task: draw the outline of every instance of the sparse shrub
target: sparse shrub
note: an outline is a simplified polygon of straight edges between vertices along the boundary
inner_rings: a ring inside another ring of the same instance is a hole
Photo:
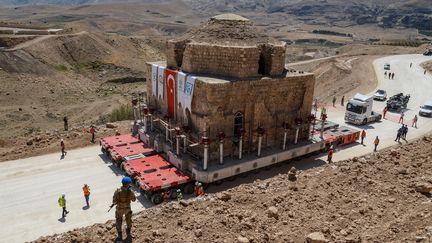
[[[113,122],[117,121],[130,120],[134,119],[132,107],[128,105],[121,105],[120,107],[113,110],[110,115],[110,121]]]
[[[55,68],[59,71],[67,71],[68,69],[65,65],[59,64],[61,65],[56,65]]]

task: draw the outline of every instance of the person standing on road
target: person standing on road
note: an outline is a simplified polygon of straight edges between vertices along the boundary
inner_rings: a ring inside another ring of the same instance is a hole
[[[334,95],[332,102],[334,108],[335,106],[336,100],[337,100],[335,96]]]
[[[386,119],[386,114],[388,110],[388,109],[386,105],[383,110],[383,119]]]
[[[393,71],[392,76],[393,81],[394,79],[395,73]]]
[[[59,205],[62,209],[62,218],[63,218],[67,217],[65,216],[70,212],[66,210],[66,202],[65,193],[61,193],[63,194],[59,197],[58,202]]]
[[[395,140],[394,141],[400,142],[400,139],[402,135],[402,128],[403,127],[399,128],[397,132],[397,136]]]
[[[65,146],[64,141],[62,138],[60,143],[62,155],[63,158],[67,153],[65,150]]]
[[[361,135],[361,144],[364,145],[364,138],[366,137],[366,133],[365,130],[362,130]]]
[[[111,207],[116,205],[116,210],[115,214],[116,220],[116,227],[118,234],[117,240],[122,240],[122,228],[123,216],[124,214],[127,226],[126,228],[127,238],[130,239],[132,238],[131,234],[132,220],[132,212],[131,208],[130,203],[136,201],[136,197],[134,193],[130,190],[130,185],[132,182],[131,178],[127,176],[122,178],[122,187],[116,190],[113,196],[113,201]]]
[[[413,119],[412,126],[413,127],[417,128],[417,122],[418,118],[416,114]]]
[[[406,140],[406,136],[408,131],[408,126],[407,125],[403,125],[402,128],[402,137],[405,141]]]
[[[183,200],[183,195],[181,191],[181,189],[177,189],[177,201],[179,201]]]
[[[399,121],[397,122],[403,124],[404,114],[404,113],[402,110]]]
[[[344,106],[344,96],[342,96],[341,101],[341,106]]]
[[[387,71],[384,72],[384,76],[386,79],[387,75]]]
[[[68,131],[68,117],[66,116],[65,115],[63,119],[64,123],[64,130],[67,131]]]
[[[328,153],[327,156],[328,154],[327,160],[329,164],[332,163],[332,159],[334,151],[333,146],[330,146],[329,151],[328,149]]]
[[[96,131],[94,126],[92,125],[91,124],[90,131],[92,137],[91,138],[91,143],[95,143],[95,131]]]
[[[377,135],[374,141],[374,152],[377,152],[377,148],[379,144],[380,141],[378,136]]]
[[[84,195],[87,207],[90,207],[89,203],[90,189],[88,185],[86,184],[84,184],[83,188],[82,188]]]
[[[412,68],[412,61],[410,64],[410,68]]]
[[[388,78],[391,79],[391,72],[388,73]]]

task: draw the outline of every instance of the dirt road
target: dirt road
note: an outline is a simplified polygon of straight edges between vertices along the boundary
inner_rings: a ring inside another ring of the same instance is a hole
[[[104,161],[103,157],[99,157],[99,148],[96,146],[70,151],[64,160],[60,160],[60,154],[53,154],[14,161],[5,162],[0,164],[0,213],[0,226],[0,240],[7,242],[19,242],[33,240],[40,236],[67,231],[75,228],[103,222],[114,217],[114,210],[109,213],[106,212],[111,202],[112,193],[119,184],[121,176]],[[432,76],[424,76],[419,64],[432,58],[418,55],[405,55],[388,57],[376,60],[374,64],[376,69],[380,88],[386,89],[389,95],[399,92],[409,93],[412,95],[405,118],[410,119],[418,110],[419,105],[424,101],[431,98],[432,82]],[[398,127],[396,114],[389,114],[390,119],[363,127],[368,131],[365,148],[359,145],[339,151],[333,156],[338,160],[369,153],[373,150],[372,144],[373,136],[377,135],[381,137],[380,148],[397,144],[393,140]],[[419,129],[409,129],[408,138],[412,139],[432,130],[432,119],[420,118],[419,123]],[[66,193],[70,213],[64,222],[59,221],[61,210],[57,204],[58,197],[62,192]],[[340,105],[336,108],[329,108],[329,119],[343,124],[344,109]],[[83,208],[85,204],[81,188],[85,182],[91,186],[91,207],[87,209]],[[383,78],[383,65],[386,61],[390,63],[395,73],[395,80],[388,80]],[[140,202],[133,204],[133,210],[137,212],[151,205],[140,196]],[[376,102],[375,110],[380,111],[384,107],[384,102]],[[295,162],[307,165],[308,161]],[[409,62],[413,62],[413,67],[409,68]],[[242,183],[243,179],[235,182]]]

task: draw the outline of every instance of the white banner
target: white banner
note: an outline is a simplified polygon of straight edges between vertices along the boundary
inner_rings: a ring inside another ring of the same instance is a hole
[[[151,77],[152,87],[152,94],[155,98],[157,95],[157,84],[158,74],[157,76],[158,70],[158,66],[154,64],[152,64],[152,73]]]
[[[186,108],[187,110],[188,108],[190,113],[192,111],[191,108],[192,101],[194,88],[196,79],[196,77],[192,76],[187,76],[185,86],[185,90],[183,95],[184,105],[183,107],[186,112]]]
[[[158,66],[158,84],[157,93],[158,99],[164,99],[164,95],[165,79],[164,80],[165,67]]]
[[[184,108],[184,93],[186,78],[186,74],[182,72],[178,72],[177,77],[177,106],[183,110]]]

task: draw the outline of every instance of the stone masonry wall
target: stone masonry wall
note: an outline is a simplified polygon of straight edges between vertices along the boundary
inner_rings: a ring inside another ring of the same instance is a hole
[[[258,76],[259,61],[260,55],[260,51],[257,46],[241,47],[233,47],[213,45],[192,43],[186,45],[183,57],[182,69],[186,72],[201,74],[216,74],[220,76],[243,78]]]
[[[194,97],[192,105],[192,122],[195,128],[202,132],[205,126],[208,134],[212,142],[210,149],[212,160],[217,160],[218,152],[217,135],[221,130],[228,136],[225,140],[225,151],[227,156],[233,152],[237,154],[237,146],[232,140],[234,133],[234,117],[237,112],[244,113],[244,126],[245,130],[244,145],[244,151],[252,151],[256,150],[257,144],[257,134],[256,129],[261,125],[266,131],[263,146],[267,147],[274,146],[281,146],[283,139],[283,132],[282,123],[287,122],[292,128],[288,131],[289,137],[288,142],[294,141],[295,133],[295,128],[294,119],[300,117],[306,122],[312,107],[312,100],[315,80],[312,74],[301,75],[275,79],[266,79],[250,81],[242,81],[219,84],[210,84],[197,80],[195,88]],[[305,139],[308,135],[308,125],[304,125],[301,129],[298,139]]]

